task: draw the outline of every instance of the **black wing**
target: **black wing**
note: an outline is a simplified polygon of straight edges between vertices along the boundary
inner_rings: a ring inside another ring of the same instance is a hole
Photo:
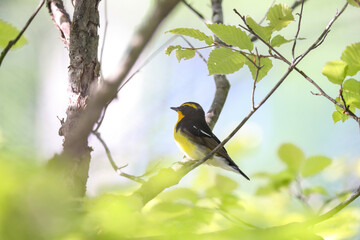
[[[190,126],[190,122],[184,123],[188,126],[185,128],[183,128],[183,131],[187,133],[187,134],[191,140],[208,148],[212,151],[221,141],[214,135],[209,127],[205,121],[204,122],[200,121],[195,121],[197,122],[191,122]],[[242,175],[247,179],[250,180],[245,173],[242,172],[236,164],[231,158],[224,147],[221,148],[215,153],[223,157],[229,161],[229,165]]]

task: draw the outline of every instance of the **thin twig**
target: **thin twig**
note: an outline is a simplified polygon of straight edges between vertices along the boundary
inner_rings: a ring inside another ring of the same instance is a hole
[[[205,157],[191,165],[190,169],[193,169],[197,167],[213,156],[217,151],[221,148],[235,135],[248,120],[268,99],[284,81],[292,71],[294,68],[294,66],[290,66],[287,70],[286,72],[277,83],[270,91],[262,100],[260,103],[251,110],[231,133],[219,144],[208,154]]]
[[[351,196],[350,196],[344,201],[339,204],[334,208],[323,214],[305,222],[305,225],[309,226],[317,224],[326,220],[332,217],[339,212],[348,205],[360,196],[360,185],[357,190],[353,192]]]
[[[108,103],[104,108],[102,112],[101,116],[99,120],[96,124],[98,125],[96,127],[93,131],[93,132],[97,132],[102,124],[106,113],[108,107],[110,103],[109,101]]]
[[[8,42],[7,46],[5,47],[1,53],[0,58],[0,67],[5,57],[8,52],[12,47],[12,46],[16,44],[33,20],[37,14],[44,4],[45,0],[41,0],[38,5],[34,12],[28,20],[23,28],[15,38],[15,39],[12,40]]]
[[[186,2],[188,1],[182,0],[181,0],[191,11],[195,13],[195,15],[197,15],[205,24],[209,24],[211,22],[207,20],[200,12],[195,9],[188,3]]]
[[[105,142],[102,138],[99,132],[97,132],[93,131],[92,133],[94,134],[103,146],[106,152],[108,158],[111,164],[111,165],[115,171],[117,173],[121,176],[125,177],[136,182],[140,183],[144,183],[145,181],[139,177],[138,177],[122,172],[121,169],[127,166],[127,165],[120,167],[117,166],[111,155],[111,154],[110,150]]]
[[[341,192],[336,194],[336,195],[325,200],[324,201],[322,205],[318,210],[319,211],[317,211],[319,215],[320,215],[326,206],[336,199],[338,199],[350,194],[351,193],[356,191],[356,189],[351,189],[353,190],[349,190],[343,191]]]
[[[249,54],[240,50],[236,49],[233,48],[221,43],[215,41],[214,44],[220,46],[224,48],[226,48],[239,53],[242,55],[257,68],[258,68],[258,67],[254,61],[247,56],[248,55],[252,55],[250,54]]]
[[[315,81],[314,81],[298,68],[296,66],[306,55],[320,45],[325,39],[330,30],[330,29],[333,24],[338,18],[345,10],[348,5],[348,3],[346,3],[340,11],[341,12],[337,12],[335,16],[331,19],[329,23],[326,27],[325,29],[314,43],[302,54],[296,58],[295,58],[293,62],[291,62],[285,58],[282,54],[261,38],[247,25],[245,17],[240,14],[235,8],[234,11],[242,20],[247,27],[246,30],[258,37],[260,41],[261,41],[272,51],[276,53],[277,57],[286,63],[290,66],[295,65],[294,69],[299,73],[307,80],[315,86],[320,92],[320,93],[332,102],[346,111],[346,107],[341,104],[327,94],[317,85]],[[360,127],[360,118],[350,111],[351,112],[347,112],[354,120],[358,122],[358,123]]]
[[[310,213],[313,213],[314,212],[308,201],[308,200],[304,194],[303,193],[303,189],[301,185],[301,183],[299,177],[296,177],[296,180],[295,180],[298,192],[298,194],[296,195],[299,200],[300,200]]]
[[[305,2],[308,0],[298,0],[294,2],[291,7],[293,10],[298,6],[301,4],[303,3],[301,2]]]
[[[255,107],[255,95],[256,85],[260,69],[261,69],[260,61],[261,59],[259,56],[257,48],[255,48],[257,56],[258,62],[257,66],[256,67],[256,73],[255,78],[253,84],[251,97],[252,109],[256,108]]]
[[[148,64],[156,55],[160,53],[163,48],[168,45],[178,37],[180,36],[178,35],[174,35],[176,36],[173,36],[164,43],[150,55],[138,69],[130,75],[130,77],[125,80],[122,85],[118,88],[117,92],[119,92],[128,82]]]
[[[267,14],[270,8],[271,8],[275,5],[276,1],[277,0],[273,0],[273,1],[270,5],[267,12],[266,13],[263,17],[258,23],[258,25],[261,25],[266,18],[267,16]]]
[[[302,0],[300,14],[299,13],[299,18],[297,30],[294,40],[294,42],[292,48],[292,58],[294,62],[295,56],[295,49],[298,37],[300,31],[301,23],[303,12],[304,0]]]
[[[180,35],[183,40],[193,49],[195,49],[195,51],[204,62],[206,65],[207,63],[207,61],[203,55],[198,51],[194,47],[183,35]]]

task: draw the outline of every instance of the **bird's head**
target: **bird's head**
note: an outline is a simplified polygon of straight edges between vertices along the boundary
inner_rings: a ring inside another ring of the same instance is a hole
[[[193,102],[188,102],[184,103],[178,107],[171,107],[171,109],[177,112],[180,120],[184,117],[189,117],[193,118],[204,117],[205,115],[204,111],[201,106],[197,103]]]

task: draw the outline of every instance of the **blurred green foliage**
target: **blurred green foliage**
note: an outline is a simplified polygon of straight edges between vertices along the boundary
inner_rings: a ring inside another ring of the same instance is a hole
[[[18,29],[14,27],[10,24],[0,19],[0,48],[5,48],[8,44],[8,42],[15,39],[19,33],[20,32]],[[12,48],[15,49],[20,47],[26,44],[27,42],[26,38],[23,36],[21,36],[19,40],[17,42]]]
[[[264,186],[258,187],[258,196],[243,191],[240,182],[226,176],[217,174],[212,180],[209,174],[199,174],[193,186],[185,187],[174,187],[163,192],[144,206],[139,198],[129,193],[107,193],[91,199],[73,199],[66,190],[66,185],[58,173],[13,155],[2,152],[0,156],[0,174],[2,178],[0,185],[0,239],[39,239],[74,240],[97,239],[237,239],[323,239],[328,236],[334,239],[345,239],[354,235],[358,232],[360,212],[357,208],[350,206],[332,218],[318,225],[308,227],[304,222],[314,216],[315,212],[309,214],[308,209],[299,204],[294,208],[295,198],[289,198],[288,192],[292,192],[292,183],[301,176],[305,178],[318,174],[330,164],[331,160],[322,156],[307,157],[298,147],[291,144],[285,144],[279,148],[279,157],[286,166],[285,170],[275,174],[259,173],[254,175],[266,178],[272,191],[264,192]],[[313,186],[301,190],[306,197],[319,194],[326,195],[326,189],[321,186]],[[157,178],[159,184],[168,180],[172,172],[162,170]],[[315,170],[308,171],[308,164],[315,165]],[[253,178],[252,182],[256,183],[258,178]],[[151,192],[151,184],[147,190]]]

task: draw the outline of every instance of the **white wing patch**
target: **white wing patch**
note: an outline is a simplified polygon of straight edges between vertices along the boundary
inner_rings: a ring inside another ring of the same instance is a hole
[[[211,138],[212,136],[204,131],[200,129],[199,129],[195,126],[193,124],[193,128],[194,128],[199,131],[203,134]]]

